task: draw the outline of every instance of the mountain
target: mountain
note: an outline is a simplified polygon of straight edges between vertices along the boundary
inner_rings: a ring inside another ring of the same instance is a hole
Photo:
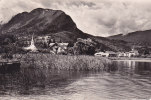
[[[7,23],[1,26],[0,30],[0,34],[8,34],[13,35],[19,38],[20,39],[22,39],[22,37],[25,37],[30,39],[32,34],[34,33],[34,37],[39,36],[49,35],[55,38],[60,38],[62,42],[66,42],[75,43],[77,40],[77,38],[81,38],[85,39],[86,38],[90,38],[94,41],[99,44],[99,46],[105,49],[106,50],[111,50],[116,51],[125,50],[129,47],[127,47],[125,42],[117,41],[112,41],[109,39],[102,37],[96,37],[83,32],[77,28],[76,24],[74,22],[71,17],[64,12],[60,10],[45,9],[41,8],[36,8],[38,9],[35,9],[30,12],[23,12],[16,15]]]
[[[25,35],[30,35],[34,33],[36,35],[41,35],[52,34],[64,31],[72,32],[76,34],[77,36],[81,37],[85,37],[86,35],[77,28],[75,23],[73,21],[70,16],[66,15],[63,11],[58,10],[54,10],[48,9],[37,8],[28,13],[29,12],[26,12],[20,13],[15,16],[7,23],[0,29],[0,33],[6,33],[18,35],[24,36]]]
[[[145,31],[138,31],[126,34],[127,35],[120,34],[108,37],[109,39],[114,40],[122,40],[127,42],[132,45],[145,46],[151,46],[151,37],[150,39],[151,35],[151,30],[147,30]]]

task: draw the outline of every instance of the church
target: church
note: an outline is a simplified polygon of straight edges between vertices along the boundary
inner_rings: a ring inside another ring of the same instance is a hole
[[[33,34],[32,37],[30,46],[22,48],[25,50],[31,52],[38,52],[38,50],[35,45],[33,37]]]

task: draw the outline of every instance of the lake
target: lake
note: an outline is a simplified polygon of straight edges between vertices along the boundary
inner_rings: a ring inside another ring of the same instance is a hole
[[[83,72],[61,71],[54,71],[46,69],[40,70],[42,69],[25,68],[21,68],[21,70],[9,73],[1,74],[0,75],[0,99],[7,100],[8,98],[12,100],[22,100],[20,99],[29,100],[29,99],[36,100],[45,100],[95,100],[122,99],[128,99],[128,100],[132,99],[136,100],[137,99],[151,99],[151,62],[133,61],[113,61],[113,63],[109,69],[105,71],[94,72],[87,72],[89,71]]]

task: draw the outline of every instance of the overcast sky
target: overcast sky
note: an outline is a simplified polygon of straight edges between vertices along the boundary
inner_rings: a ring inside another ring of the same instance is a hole
[[[62,10],[67,14],[71,16],[74,21],[77,25],[77,27],[83,31],[96,36],[107,36],[121,33],[125,34],[129,32],[140,30],[144,30],[151,29],[151,0],[0,0],[0,21],[7,22],[13,16],[18,13],[25,11],[30,11],[33,9],[41,7],[44,8],[57,9]]]

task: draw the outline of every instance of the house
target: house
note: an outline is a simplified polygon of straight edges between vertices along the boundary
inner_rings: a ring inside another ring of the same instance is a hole
[[[51,43],[50,42],[49,47],[51,50],[51,52],[54,52],[56,54],[62,54],[66,53],[67,48],[69,43]]]
[[[96,56],[108,57],[107,56],[109,55],[107,53],[103,52],[99,52],[94,54]]]
[[[117,55],[118,53],[118,57],[129,57],[129,52],[118,52]]]
[[[123,52],[118,52],[117,55],[118,53],[118,57],[125,57],[127,55]]]
[[[118,57],[130,57],[128,58],[138,56],[139,54],[137,50],[132,49],[132,51],[126,52],[120,52],[118,53]]]
[[[38,52],[38,50],[35,45],[34,42],[33,36],[32,35],[32,39],[30,45],[30,46],[22,48],[24,49],[24,50],[32,52]]]
[[[44,39],[45,44],[48,46],[51,39],[51,36],[45,36]]]
[[[129,52],[129,57],[134,57],[139,55],[138,51],[133,49],[133,50]]]
[[[116,53],[112,51],[105,51],[107,52],[103,52],[95,53],[95,57],[96,56],[109,57],[117,57],[117,53]]]
[[[38,36],[36,40],[37,43],[42,43],[48,45],[49,45],[50,40],[52,43],[52,39],[51,36]]]
[[[112,51],[106,51],[105,53],[109,54],[108,55],[108,57],[117,57],[117,53],[116,53]]]

